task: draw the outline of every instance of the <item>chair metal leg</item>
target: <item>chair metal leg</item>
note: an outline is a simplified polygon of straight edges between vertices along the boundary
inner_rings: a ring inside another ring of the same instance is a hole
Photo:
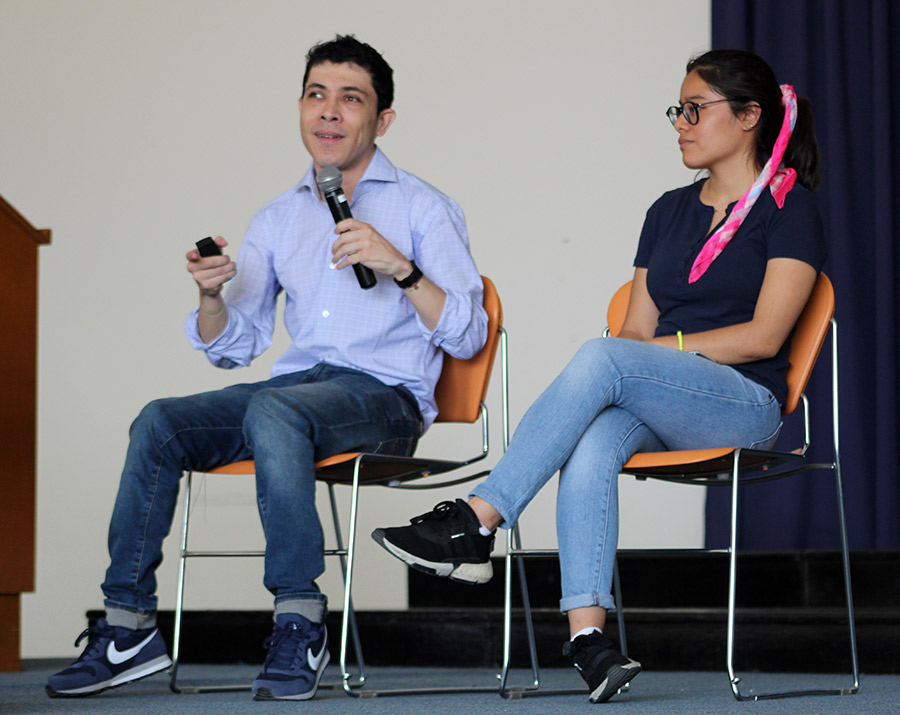
[[[520,698],[523,692],[534,691],[540,687],[540,679],[532,612],[525,573],[523,556],[516,557],[516,564],[519,574],[520,589],[523,601],[523,613],[527,634],[532,675],[532,685],[511,688],[507,687],[511,662],[511,623],[512,607],[511,600],[512,578],[512,556],[514,549],[521,550],[521,542],[518,524],[514,524],[507,532],[507,548],[505,560],[504,605],[504,633],[502,670],[500,676],[499,694],[505,698]]]
[[[849,555],[849,546],[846,522],[842,484],[840,448],[838,362],[838,332],[836,319],[832,316],[831,323],[832,385],[832,416],[835,483],[842,549],[842,564],[844,576],[846,602],[847,606],[853,682],[852,693],[859,692],[859,675],[858,658]]]
[[[192,473],[188,472],[185,478],[185,499],[179,560],[179,569],[175,611],[172,654],[172,665],[170,669],[170,689],[175,693],[184,692],[177,686],[177,676],[179,664],[183,601],[185,568],[185,553],[187,546],[192,479]]]
[[[739,486],[739,461],[740,449],[737,449],[733,457],[731,537],[729,549],[729,581],[728,604],[727,643],[726,667],[733,694],[739,700],[745,699],[740,695],[739,686],[740,679],[735,676],[733,664],[736,593],[737,522]]]
[[[249,691],[252,685],[226,685],[192,686],[179,685],[177,680],[180,661],[180,651],[183,617],[186,563],[191,556],[252,557],[262,557],[264,552],[257,551],[229,552],[188,552],[188,541],[193,474],[188,472],[185,477],[185,504],[182,528],[178,583],[176,597],[172,655],[173,663],[170,669],[170,689],[176,694],[191,694],[215,692]],[[355,615],[351,602],[350,613],[350,631],[352,635],[359,671],[356,681],[348,684],[350,688],[361,688],[366,678],[361,642]],[[338,549],[327,551],[327,555],[337,555],[340,559],[342,571],[346,580],[346,566],[338,516],[333,490],[330,494]],[[341,683],[320,683],[318,688],[325,689],[343,687],[349,687],[343,679]]]
[[[350,683],[350,687],[362,687],[366,680],[365,666],[362,647],[354,608],[350,599],[349,625],[352,637],[359,672],[356,679],[356,683]],[[344,548],[339,517],[333,483],[329,484],[328,487],[338,555],[346,589],[348,575],[346,558],[343,554]],[[342,684],[350,682],[350,677],[345,678],[346,669],[342,667]],[[329,685],[323,687],[338,687]]]
[[[738,512],[738,482],[740,449],[735,451],[732,481],[732,512],[729,581],[728,621],[727,644],[727,669],[734,698],[740,701],[752,701],[806,696],[851,695],[858,692],[859,681],[857,667],[855,629],[853,618],[852,597],[850,586],[849,558],[840,485],[839,463],[835,462],[831,467],[835,470],[838,487],[839,516],[842,540],[845,583],[849,615],[854,684],[851,688],[812,689],[751,694],[742,693],[740,687],[741,678],[736,676],[733,665],[734,654],[737,540]]]
[[[626,657],[628,656],[628,651],[623,610],[623,604],[621,592],[621,585],[617,558],[614,562],[613,585],[613,594],[616,606],[617,623],[618,627],[621,653]],[[623,690],[627,690],[630,686],[630,682],[623,687]]]
[[[626,635],[623,602],[621,592],[621,584],[618,565],[618,559],[614,560],[613,585],[613,594],[616,606],[617,623],[619,632],[620,650],[623,656],[628,657],[627,637]],[[622,686],[618,692],[623,693],[628,692],[632,686],[630,681]]]
[[[525,556],[544,555],[558,555],[558,549],[524,549],[521,545],[519,532],[517,526],[507,534],[506,576],[504,612],[504,667],[501,677],[500,695],[505,698],[516,699],[531,697],[562,695],[585,695],[585,687],[569,688],[540,689],[540,681],[536,647],[534,637],[532,613],[527,593],[524,570],[524,560]],[[528,634],[532,664],[533,684],[525,686],[508,687],[506,683],[508,675],[510,658],[512,621],[511,616],[511,561],[515,556],[520,570],[520,579],[523,590],[524,617]],[[614,583],[618,607],[620,596],[618,586],[618,572],[616,568]],[[624,621],[619,607],[619,618],[620,628],[624,634]],[[628,691],[627,685],[618,692]]]
[[[179,569],[173,636],[172,659],[173,663],[170,669],[170,690],[177,694],[192,694],[214,692],[249,691],[250,685],[185,686],[178,684],[177,679],[180,662],[180,651],[182,624],[186,561],[189,556],[187,548],[188,544],[189,524],[193,473],[188,472],[185,477],[185,500],[182,529]]]
[[[844,577],[845,595],[847,607],[853,683],[852,687],[846,690],[840,694],[855,694],[859,688],[859,677],[858,656],[851,579],[848,537],[847,532],[839,461],[835,462],[835,476],[842,548],[842,565]]]
[[[359,473],[361,457],[357,456],[354,463],[354,472],[351,490],[351,506],[345,581],[341,636],[340,661],[342,680],[345,692],[354,696],[360,694],[350,686],[350,674],[347,668],[347,643],[350,624],[350,612],[352,597],[352,582],[355,550],[358,507]]]
[[[416,688],[405,688],[374,690],[367,690],[351,685],[347,664],[347,656],[350,625],[352,597],[353,573],[355,559],[359,493],[359,474],[362,458],[361,454],[355,459],[353,479],[351,486],[351,499],[347,549],[346,575],[343,606],[340,655],[340,665],[345,693],[353,697],[364,698],[429,694],[442,694],[484,692],[497,693],[496,686]]]

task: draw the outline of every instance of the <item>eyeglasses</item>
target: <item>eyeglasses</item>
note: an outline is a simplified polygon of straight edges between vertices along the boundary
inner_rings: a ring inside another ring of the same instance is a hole
[[[704,107],[722,102],[731,101],[731,98],[726,98],[702,103],[698,103],[690,101],[669,107],[666,111],[666,114],[671,123],[674,125],[680,115],[684,115],[686,121],[691,125],[696,125],[699,120],[699,110]]]

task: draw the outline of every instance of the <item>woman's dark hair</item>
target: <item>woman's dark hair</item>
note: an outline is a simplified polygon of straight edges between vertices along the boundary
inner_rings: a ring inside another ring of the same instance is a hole
[[[694,71],[715,91],[728,98],[733,114],[738,115],[752,103],[758,104],[761,110],[756,132],[755,161],[760,169],[769,159],[783,122],[784,112],[781,90],[773,70],[762,58],[751,52],[739,50],[712,50],[690,60],[686,69],[687,74]],[[797,98],[798,109],[796,124],[782,161],[785,166],[795,169],[799,183],[811,190],[816,190],[820,183],[820,154],[815,134],[811,104],[807,98]]]
[[[377,98],[377,111],[380,112],[392,106],[394,90],[392,69],[379,52],[369,45],[359,41],[352,35],[337,35],[334,40],[320,43],[311,48],[306,57],[307,62],[302,85],[304,92],[311,68],[326,62],[337,64],[350,63],[358,65],[368,72]]]

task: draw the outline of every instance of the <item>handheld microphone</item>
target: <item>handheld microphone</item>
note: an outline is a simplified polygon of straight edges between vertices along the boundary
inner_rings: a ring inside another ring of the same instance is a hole
[[[335,222],[338,223],[343,220],[352,217],[346,197],[342,189],[342,175],[339,169],[332,167],[325,167],[317,173],[316,180],[318,187],[324,195]],[[376,285],[376,278],[372,269],[358,263],[352,265],[359,284],[362,289],[369,289]]]

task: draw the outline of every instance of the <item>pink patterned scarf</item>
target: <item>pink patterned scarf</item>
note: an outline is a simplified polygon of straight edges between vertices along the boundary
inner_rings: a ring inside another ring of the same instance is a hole
[[[784,120],[770,157],[755,181],[745,194],[738,202],[722,226],[708,239],[695,260],[691,269],[688,282],[693,283],[703,275],[711,263],[719,256],[736,232],[766,186],[770,189],[779,209],[783,207],[787,193],[793,188],[797,177],[795,169],[778,169],[796,122],[797,114],[797,103],[794,88],[790,85],[781,85],[782,95],[782,104],[785,108]]]

